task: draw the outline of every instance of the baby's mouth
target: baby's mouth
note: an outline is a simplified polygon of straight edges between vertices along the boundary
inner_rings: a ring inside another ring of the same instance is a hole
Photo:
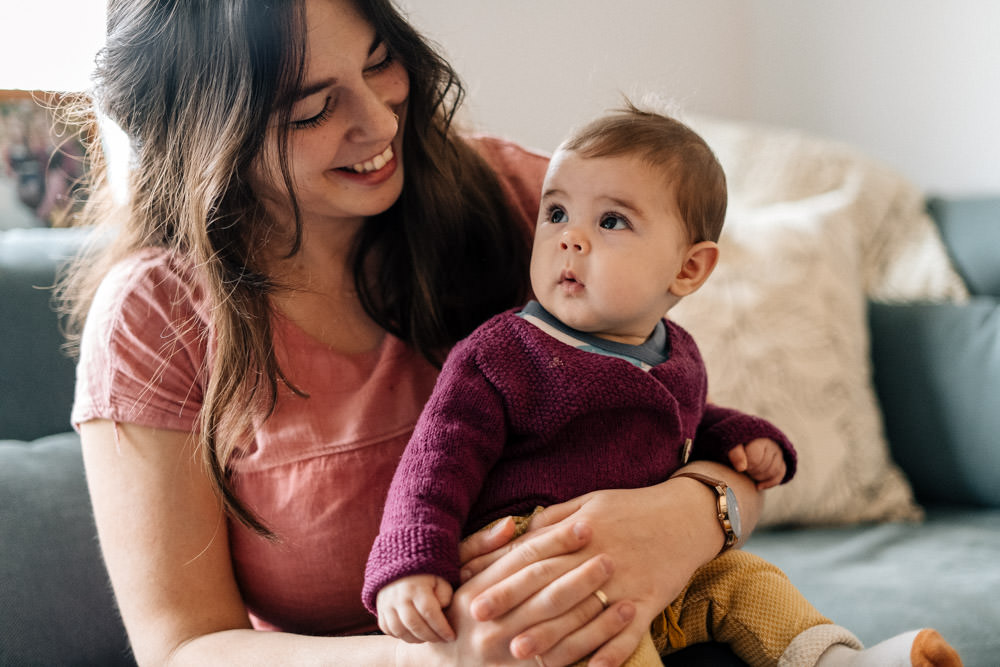
[[[579,282],[573,272],[568,270],[563,270],[560,275],[559,282],[568,282],[579,283]]]
[[[394,156],[394,152],[391,144],[380,154],[367,161],[354,164],[353,166],[340,168],[343,170],[361,174],[377,171],[383,168]]]

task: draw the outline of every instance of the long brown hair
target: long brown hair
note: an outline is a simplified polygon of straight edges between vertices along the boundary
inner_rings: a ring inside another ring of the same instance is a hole
[[[270,294],[278,287],[259,267],[255,257],[276,225],[248,184],[248,171],[263,147],[269,123],[289,127],[292,96],[304,77],[305,0],[263,3],[252,0],[110,0],[107,43],[99,55],[93,96],[95,108],[125,130],[132,148],[128,203],[120,206],[113,199],[100,143],[91,146],[93,185],[79,222],[111,224],[113,241],[79,260],[63,280],[61,293],[75,336],[80,332],[98,283],[115,262],[143,247],[164,247],[188,258],[206,287],[214,349],[207,372],[198,433],[204,458],[225,507],[232,516],[263,535],[271,536],[266,526],[234,493],[227,465],[255,415],[269,415],[283,379],[272,345]],[[456,73],[401,16],[389,0],[358,0],[357,6],[409,73],[410,91],[403,149],[406,179],[400,199],[386,212],[365,222],[356,239],[352,258],[356,286],[366,311],[383,328],[415,346],[427,358],[437,364],[450,346],[488,316],[522,301],[527,291],[528,232],[516,223],[495,174],[455,132],[451,122],[464,93]],[[287,252],[294,254],[300,246],[301,226],[288,164],[287,133],[278,133],[279,169],[295,212],[295,234]]]

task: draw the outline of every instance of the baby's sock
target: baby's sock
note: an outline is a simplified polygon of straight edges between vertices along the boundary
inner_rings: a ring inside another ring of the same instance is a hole
[[[832,624],[820,624],[807,629],[794,637],[778,660],[778,667],[810,667],[819,664],[820,657],[837,648],[856,653],[863,649],[863,645],[855,635],[845,628]]]
[[[818,667],[961,667],[962,663],[958,654],[939,633],[931,629],[915,630],[892,637],[867,649],[846,629],[833,625],[820,625],[809,629],[795,637],[779,660],[779,667],[814,665]]]

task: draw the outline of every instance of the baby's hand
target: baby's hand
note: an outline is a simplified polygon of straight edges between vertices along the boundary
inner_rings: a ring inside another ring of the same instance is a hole
[[[376,601],[379,628],[385,633],[411,643],[446,641],[454,641],[455,635],[442,610],[450,604],[453,592],[449,583],[436,575],[413,575],[398,579],[382,588],[377,594]]]
[[[783,453],[780,447],[775,441],[765,438],[759,438],[745,445],[739,445],[730,450],[729,459],[734,469],[739,472],[745,472],[757,482],[757,488],[761,490],[776,486],[783,480],[786,473],[786,466]]]

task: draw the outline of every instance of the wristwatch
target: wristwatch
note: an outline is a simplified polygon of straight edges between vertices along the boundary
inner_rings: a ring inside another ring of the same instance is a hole
[[[689,477],[706,485],[715,491],[717,495],[717,516],[725,535],[725,542],[720,554],[737,545],[743,536],[738,503],[734,492],[725,482],[699,473],[691,472],[680,472],[671,477]]]

